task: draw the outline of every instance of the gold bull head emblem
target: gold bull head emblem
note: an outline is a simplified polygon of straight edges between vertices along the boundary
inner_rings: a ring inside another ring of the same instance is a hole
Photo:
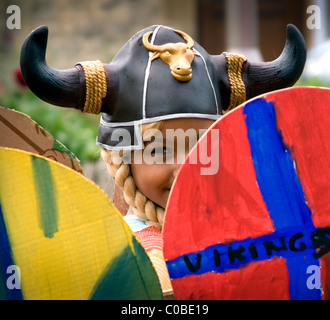
[[[175,43],[169,43],[161,45],[154,45],[149,42],[149,37],[153,32],[151,31],[144,34],[143,39],[143,44],[148,51],[154,52],[151,58],[151,62],[152,61],[157,58],[161,58],[162,61],[170,66],[171,73],[176,80],[183,81],[189,81],[192,77],[192,71],[191,64],[193,60],[195,55],[200,55],[197,51],[193,49],[194,43],[193,39],[190,36],[183,32],[175,29],[175,32],[181,35],[186,41],[186,43],[181,42]]]

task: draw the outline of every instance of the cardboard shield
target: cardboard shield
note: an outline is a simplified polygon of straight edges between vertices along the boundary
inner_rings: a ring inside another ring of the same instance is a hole
[[[190,153],[178,174],[169,199],[164,226],[164,252],[176,299],[330,299],[330,143],[330,89],[298,87],[268,93],[247,102],[217,121],[208,131]]]
[[[27,115],[15,110],[5,108],[0,106],[0,146],[3,147],[14,148],[27,151],[38,154],[61,163],[83,174],[83,171],[79,161],[72,152],[67,149],[62,143],[57,140]]]
[[[150,260],[142,246],[104,192],[92,182],[79,173],[56,161],[25,151],[0,147],[0,299],[113,299],[161,299],[162,295],[158,278]]]

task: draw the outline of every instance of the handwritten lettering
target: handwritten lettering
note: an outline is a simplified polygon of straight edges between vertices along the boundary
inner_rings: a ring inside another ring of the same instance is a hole
[[[271,259],[276,256],[287,258],[299,255],[309,255],[317,259],[330,251],[330,227],[317,229],[313,226],[306,226],[305,230],[298,230],[298,227],[291,227],[283,230],[277,231],[271,234],[255,238],[250,238],[239,241],[235,241],[229,244],[218,244],[207,248],[198,252],[190,253],[167,262],[171,278],[177,278],[182,277],[188,274],[201,274],[212,271],[223,272],[224,270],[237,269],[246,264],[253,261],[259,261]]]

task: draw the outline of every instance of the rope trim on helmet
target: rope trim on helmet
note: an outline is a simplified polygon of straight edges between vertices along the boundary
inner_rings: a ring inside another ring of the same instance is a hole
[[[230,103],[227,112],[233,109],[242,103],[246,101],[246,89],[242,77],[242,71],[243,63],[248,60],[244,56],[239,54],[225,53],[228,63],[228,73],[229,81],[231,86],[231,90]]]
[[[107,86],[105,70],[103,65],[101,61],[97,60],[95,61],[87,61],[77,63],[81,65],[84,71],[86,82],[86,97],[85,104],[83,110],[86,113],[99,114],[101,110],[102,104],[102,99],[106,97],[107,91]]]

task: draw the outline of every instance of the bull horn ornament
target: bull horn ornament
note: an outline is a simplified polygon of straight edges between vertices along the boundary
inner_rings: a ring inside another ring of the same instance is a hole
[[[157,58],[161,58],[162,62],[169,64],[172,74],[174,78],[180,81],[187,81],[191,80],[192,76],[192,71],[191,64],[193,60],[195,55],[200,55],[197,51],[193,49],[194,43],[193,39],[190,36],[183,32],[175,29],[175,32],[181,35],[186,41],[186,43],[181,42],[175,43],[169,43],[161,45],[156,45],[150,44],[149,39],[150,35],[154,32],[151,31],[144,34],[143,39],[143,44],[148,51],[154,52],[151,58],[151,62],[152,61]]]
[[[48,32],[48,28],[44,26],[37,28],[28,35],[21,49],[21,68],[24,79],[29,88],[39,97],[49,103],[59,106],[79,109],[84,112],[97,114],[102,113],[99,129],[98,144],[110,150],[112,142],[110,136],[114,127],[130,128],[133,133],[132,124],[135,120],[141,123],[154,120],[165,120],[176,116],[199,117],[214,119],[248,99],[269,91],[280,89],[293,85],[299,78],[303,70],[306,58],[306,49],[304,40],[298,29],[292,25],[288,25],[286,42],[282,54],[275,61],[258,63],[252,62],[241,56],[225,53],[218,55],[210,55],[188,35],[183,32],[164,26],[152,26],[140,31],[129,40],[112,60],[110,64],[103,64],[99,61],[79,63],[73,68],[65,70],[59,70],[49,67],[45,60]],[[167,68],[162,61],[169,65],[171,73]],[[181,36],[186,42],[180,42]]]

